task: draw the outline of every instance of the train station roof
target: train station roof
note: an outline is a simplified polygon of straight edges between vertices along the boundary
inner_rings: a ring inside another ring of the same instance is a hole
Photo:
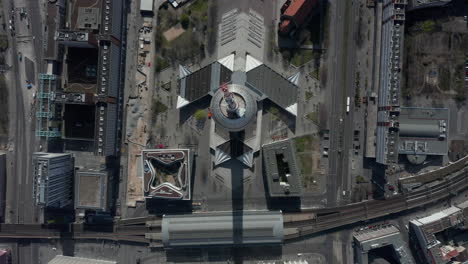
[[[281,211],[243,211],[241,212],[227,212],[203,213],[188,215],[164,215],[162,222],[162,240],[165,247],[195,247],[225,245],[267,244],[277,244],[282,243],[284,235],[283,230],[283,217]]]
[[[56,255],[52,260],[47,263],[50,264],[117,264],[117,262],[116,261],[112,261],[93,259],[77,257],[73,257],[60,255]]]
[[[448,147],[449,111],[447,108],[430,108],[408,107],[402,107],[399,116],[399,129],[398,152],[400,154],[425,155],[447,155],[448,151]]]

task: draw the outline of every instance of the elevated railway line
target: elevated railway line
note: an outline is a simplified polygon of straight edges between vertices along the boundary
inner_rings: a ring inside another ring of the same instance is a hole
[[[384,200],[371,200],[338,207],[304,209],[299,212],[283,213],[284,241],[286,242],[316,233],[360,222],[366,221],[420,207],[455,195],[468,187],[468,172],[464,167],[454,173],[446,168],[451,174],[441,178],[439,177],[437,182],[433,182],[407,192],[390,197]],[[83,224],[59,225],[19,224],[0,224],[0,238],[19,239],[54,239],[69,238],[79,240],[105,240],[149,244],[153,247],[162,247],[162,241],[154,238],[161,237],[162,217],[151,216],[138,218],[117,220],[109,233],[96,230],[91,231],[85,229]]]
[[[324,231],[346,225],[378,218],[384,216],[401,212],[423,206],[448,197],[452,196],[468,187],[468,172],[464,172],[453,176],[449,176],[434,185],[426,185],[412,192],[396,195],[385,200],[374,200],[362,202],[334,208],[316,209],[306,209],[302,213],[314,214],[307,219],[299,219],[291,215],[286,214],[284,225],[285,231],[285,240],[295,239],[318,232]]]

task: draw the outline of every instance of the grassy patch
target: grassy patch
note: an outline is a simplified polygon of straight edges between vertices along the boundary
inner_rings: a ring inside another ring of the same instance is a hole
[[[271,117],[275,120],[280,119],[280,114],[279,109],[273,106],[270,106],[268,110],[268,112],[273,116]]]
[[[462,77],[458,77],[458,76],[455,78],[453,78],[453,84],[452,82],[453,91],[454,89],[457,93],[454,98],[457,102],[463,102],[466,100],[466,96],[464,76]],[[464,69],[464,68],[463,64],[456,66],[455,71],[457,73],[463,73]]]
[[[182,34],[178,37],[170,42],[163,42],[162,49],[162,57],[163,57],[170,61],[177,61],[184,62],[195,57],[195,55],[200,53],[200,45],[193,32],[192,29],[188,29]]]
[[[153,100],[152,111],[152,119],[155,120],[159,115],[159,114],[163,113],[168,110],[168,107],[164,104],[158,100]]]
[[[296,51],[295,51],[291,59],[291,64],[292,64],[297,67],[298,67],[312,60],[313,59],[315,54],[313,50],[298,50]]]
[[[421,24],[419,26],[422,31],[426,33],[431,33],[435,31],[436,29],[437,24],[436,23],[434,20],[427,20],[423,22],[421,22]]]
[[[5,51],[8,49],[8,39],[7,35],[2,35],[4,34],[0,35],[0,51],[4,52]]]
[[[355,106],[358,107],[360,106],[360,72],[358,71],[356,72],[356,76],[355,93]]]
[[[190,12],[192,14],[203,15],[207,14],[209,5],[208,4],[208,0],[198,0],[194,2],[188,7],[188,12]]]
[[[363,183],[367,183],[368,182],[363,176],[359,175],[355,178],[357,184]]]
[[[306,135],[299,137],[294,138],[294,142],[296,149],[297,152],[307,152],[315,150],[316,147],[314,146],[317,141],[317,139],[311,134],[307,135]]]
[[[172,8],[164,9],[163,7],[158,13],[158,31],[163,32],[164,32],[173,26],[175,26],[178,22],[179,24],[179,16],[176,11]]]
[[[0,100],[0,110],[3,114],[0,115],[0,136],[7,136],[8,134],[8,121],[9,123],[8,114],[8,91],[4,75],[0,73],[0,95],[1,93]]]
[[[311,112],[307,114],[306,117],[309,120],[316,124],[317,124],[319,120],[317,119],[319,119],[318,116],[319,118],[318,112]]]
[[[441,90],[445,91],[449,91],[450,89],[450,84],[451,80],[450,71],[448,68],[442,67],[439,70],[439,86]]]
[[[305,97],[307,101],[311,99],[313,97],[313,93],[309,91],[306,91],[305,93]]]
[[[169,62],[165,59],[157,55],[155,65],[155,69],[156,73],[157,73],[170,66]]]
[[[313,169],[312,158],[312,154],[310,153],[301,153],[297,155],[299,159],[299,161],[301,165],[301,174],[304,175],[308,175],[312,174]]]
[[[316,67],[313,71],[309,72],[309,75],[314,78],[318,80],[320,80],[320,78],[319,69],[317,68]]]

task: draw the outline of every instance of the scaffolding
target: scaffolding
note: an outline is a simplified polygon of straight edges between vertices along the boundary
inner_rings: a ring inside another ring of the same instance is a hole
[[[57,80],[57,76],[52,74],[44,74],[40,73],[39,76],[39,89],[37,98],[38,98],[39,107],[37,108],[36,117],[36,136],[49,138],[54,137],[61,137],[61,132],[56,130],[51,130],[50,125],[50,120],[54,117],[54,113],[51,110],[51,104],[53,103],[54,91],[56,86]]]

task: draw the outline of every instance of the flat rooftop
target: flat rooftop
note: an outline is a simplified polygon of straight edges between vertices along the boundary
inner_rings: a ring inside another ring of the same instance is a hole
[[[442,6],[447,4],[451,2],[453,0],[408,0],[408,5],[410,10],[423,8],[432,7]]]
[[[104,170],[100,171],[88,170],[82,171],[78,170],[76,174],[75,183],[75,192],[76,196],[75,207],[85,209],[99,209],[106,210],[107,192],[107,182],[108,172]]]
[[[358,242],[364,242],[375,239],[388,236],[394,234],[399,234],[399,229],[392,225],[388,226],[386,226],[382,228],[370,229],[366,229],[355,234],[354,237]]]
[[[262,146],[263,152],[264,168],[265,170],[270,197],[296,197],[301,196],[302,193],[300,177],[298,169],[298,164],[296,160],[295,150],[290,139],[286,140],[280,141]]]
[[[398,150],[399,154],[437,155],[446,155],[448,152],[448,140],[449,110],[446,108],[418,108],[402,107],[400,112],[399,121],[399,135]]]
[[[74,139],[84,139],[94,141],[95,117],[95,105],[69,104],[65,104],[64,108],[65,110],[63,115],[65,138]]]
[[[190,149],[152,149],[142,151],[143,170],[142,181],[145,198],[158,198],[162,199],[187,200],[191,200],[191,165],[192,161]]]
[[[70,14],[70,21],[71,19],[70,29],[75,30],[96,30],[99,28],[100,20],[100,9],[102,4],[102,0],[73,0],[72,6]]]
[[[81,48],[69,47],[67,55],[67,76],[68,80],[64,89],[67,93],[68,92],[97,93],[98,59],[99,54],[98,49],[90,48]]]

